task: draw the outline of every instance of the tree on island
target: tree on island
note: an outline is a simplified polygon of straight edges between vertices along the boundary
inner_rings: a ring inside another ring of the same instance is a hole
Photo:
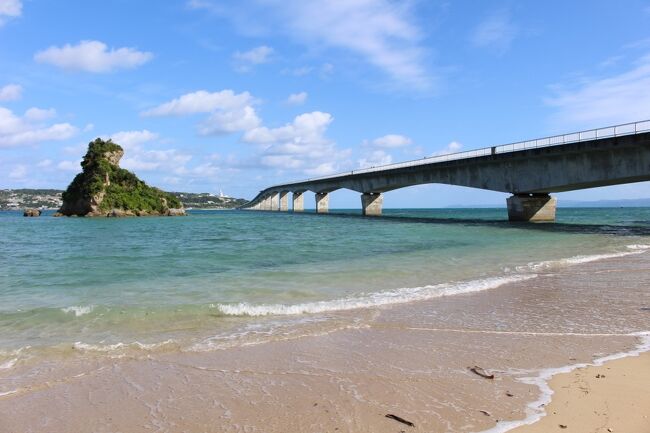
[[[119,162],[124,154],[122,147],[110,140],[105,141],[98,138],[89,143],[88,150],[81,163],[82,171],[76,176],[62,196],[63,204],[57,215],[74,216],[108,216],[185,215],[183,205],[178,198],[157,188],[151,187],[137,177],[134,173],[119,167]]]

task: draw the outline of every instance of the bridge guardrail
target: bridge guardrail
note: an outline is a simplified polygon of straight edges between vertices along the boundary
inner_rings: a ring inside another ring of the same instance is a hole
[[[603,138],[631,135],[650,131],[650,120],[634,122],[576,132],[546,137],[466,151],[431,156],[420,159],[365,168],[329,175],[306,179],[272,186],[266,189],[287,185],[303,183],[329,179],[350,175],[368,173],[385,170],[430,164],[497,154],[507,153],[544,147],[548,147]]]

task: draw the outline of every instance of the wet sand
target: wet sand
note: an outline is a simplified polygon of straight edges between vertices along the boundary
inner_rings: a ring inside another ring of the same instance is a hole
[[[650,329],[650,254],[646,253],[571,266],[540,270],[538,277],[490,290],[394,306],[342,312],[317,316],[328,320],[326,327],[316,322],[284,338],[275,338],[268,342],[208,351],[136,351],[114,357],[86,352],[58,359],[20,364],[0,372],[0,432],[62,432],[82,431],[105,432],[398,432],[402,431],[473,432],[496,428],[540,414],[540,389],[533,379],[544,369],[589,362],[614,353],[634,350],[642,340],[635,333]],[[488,380],[468,370],[477,365],[496,377]],[[414,423],[413,428],[388,417],[390,413]]]
[[[543,433],[564,431],[579,433],[607,433],[612,432],[635,433],[650,433],[650,356],[650,352],[637,356],[608,362],[602,366],[594,366],[578,369],[572,372],[558,375],[551,380],[550,385],[554,392],[551,403],[546,408],[547,415],[534,424],[514,429],[512,433]]]

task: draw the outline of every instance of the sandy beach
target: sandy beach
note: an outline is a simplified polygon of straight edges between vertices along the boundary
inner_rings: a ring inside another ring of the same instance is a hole
[[[231,347],[201,348],[190,351],[133,348],[109,353],[77,348],[62,358],[33,363],[25,362],[0,372],[0,433],[28,432],[115,431],[142,432],[301,432],[324,431],[357,432],[439,431],[454,432],[504,431],[541,415],[546,396],[538,378],[543,371],[583,363],[617,353],[636,351],[644,340],[636,333],[647,330],[650,304],[648,254],[635,254],[539,272],[535,278],[509,283],[490,290],[387,307],[361,309],[327,314],[327,320],[312,318],[290,335]],[[608,393],[606,386],[617,387],[622,374],[638,384],[646,383],[648,355],[556,377],[551,384],[557,391],[552,407],[556,414],[543,420],[554,428],[530,431],[555,431],[560,423],[575,429],[578,410],[565,419],[557,407],[565,407],[565,384],[590,387],[589,399]],[[631,393],[618,390],[617,405],[606,412],[602,403],[592,403],[596,413],[583,415],[595,426],[606,426],[605,411],[615,431],[628,431],[616,420],[634,421],[625,415],[625,407],[647,407]],[[469,370],[476,365],[495,378],[487,379]],[[394,415],[415,425],[410,426],[385,415]],[[591,400],[580,399],[585,407],[592,405]],[[591,380],[596,373],[607,377]]]
[[[515,429],[512,433],[544,433],[556,431],[563,431],[581,433],[607,433],[611,432],[642,433],[650,432],[650,353],[646,352],[637,357],[629,357],[608,362],[601,366],[593,366],[577,369],[572,372],[556,375],[549,383],[554,392],[551,403],[545,408],[547,415],[534,424]]]

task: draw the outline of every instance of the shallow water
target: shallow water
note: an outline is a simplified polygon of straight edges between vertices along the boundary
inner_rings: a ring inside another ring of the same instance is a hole
[[[29,431],[186,431],[190,432],[393,431],[398,427],[384,415],[394,412],[417,423],[417,431],[501,431],[539,417],[548,398],[547,375],[597,358],[648,350],[650,325],[650,209],[559,209],[557,224],[509,224],[504,210],[391,210],[383,218],[363,218],[343,212],[327,216],[245,212],[197,212],[185,218],[97,219],[24,218],[16,213],[0,213],[0,277],[0,432]],[[489,382],[467,371],[476,364],[498,375]]]
[[[564,209],[560,208],[557,224],[509,224],[504,209],[387,210],[383,218],[362,218],[342,210],[329,216],[241,211],[194,211],[186,218],[87,219],[81,218],[24,218],[17,212],[0,212],[0,367],[14,358],[17,350],[36,352],[88,347],[116,348],[131,344],[195,348],[215,340],[237,342],[243,335],[254,334],[256,339],[276,333],[292,333],[295,325],[328,320],[314,313],[332,313],[371,306],[388,305],[492,288],[511,281],[525,280],[543,268],[643,251],[650,242],[650,208]]]

